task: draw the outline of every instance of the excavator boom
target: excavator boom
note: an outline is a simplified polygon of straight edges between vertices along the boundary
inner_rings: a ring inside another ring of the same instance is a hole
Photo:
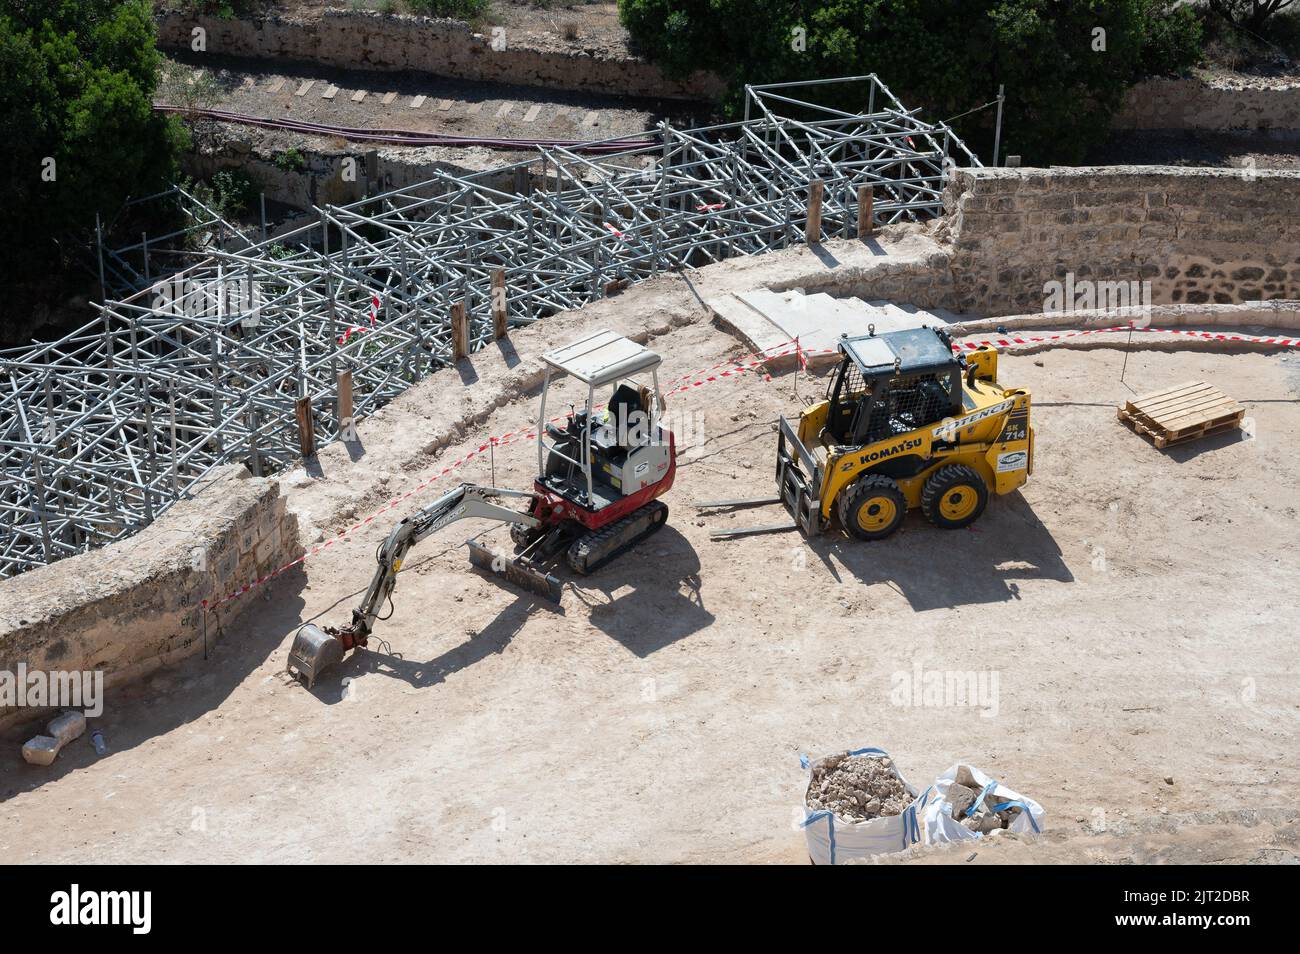
[[[402,563],[411,547],[454,522],[471,518],[485,518],[535,529],[541,525],[535,517],[493,502],[502,497],[533,499],[533,493],[463,483],[403,520],[394,528],[376,552],[377,567],[361,603],[353,610],[351,623],[341,628],[322,628],[310,623],[301,627],[295,637],[285,668],[303,679],[310,689],[321,672],[340,661],[348,650],[365,645],[383,605],[390,600]],[[508,579],[555,602],[559,601],[559,580],[521,561],[505,561],[503,557],[484,562],[481,556],[482,547],[471,542],[471,554],[474,564],[504,573]]]

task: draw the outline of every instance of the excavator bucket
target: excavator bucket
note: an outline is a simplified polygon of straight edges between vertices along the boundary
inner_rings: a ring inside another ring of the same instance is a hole
[[[288,657],[286,669],[305,681],[306,686],[310,689],[320,674],[326,669],[340,662],[343,658],[345,651],[343,643],[338,637],[329,634],[314,624],[306,624],[301,627],[296,635]]]
[[[553,603],[559,604],[561,600],[561,581],[554,575],[542,572],[521,559],[508,557],[492,550],[473,540],[468,540],[470,563],[482,570],[504,576],[508,581]]]

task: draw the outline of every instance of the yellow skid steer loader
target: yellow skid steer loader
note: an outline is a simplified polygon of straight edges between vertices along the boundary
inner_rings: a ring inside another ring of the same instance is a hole
[[[947,529],[965,527],[981,515],[991,494],[1007,494],[1023,484],[1033,469],[1033,431],[1030,425],[1030,394],[1023,389],[1005,388],[997,382],[997,351],[984,347],[965,355],[954,355],[949,337],[941,330],[927,327],[840,339],[841,361],[829,380],[825,399],[809,405],[796,420],[780,417],[776,469],[777,497],[699,503],[696,507],[709,508],[784,503],[793,520],[779,525],[716,531],[710,536],[720,538],[798,528],[813,537],[835,521],[849,534],[861,540],[877,540],[897,530],[909,509],[919,507],[932,524]]]

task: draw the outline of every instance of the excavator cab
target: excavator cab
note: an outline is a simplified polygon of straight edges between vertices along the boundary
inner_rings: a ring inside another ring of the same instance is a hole
[[[663,404],[658,388],[657,371],[661,357],[628,339],[604,330],[543,355],[546,371],[537,430],[538,492],[554,495],[592,514],[636,497],[663,480],[672,465],[672,435],[659,425]],[[567,374],[586,386],[586,401],[561,423],[546,420],[546,412],[552,383]],[[609,398],[602,409],[595,401],[609,388]]]

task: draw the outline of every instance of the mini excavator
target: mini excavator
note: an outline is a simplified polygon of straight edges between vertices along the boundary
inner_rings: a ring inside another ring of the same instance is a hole
[[[324,670],[340,662],[348,651],[367,646],[375,623],[392,616],[392,595],[402,563],[412,547],[456,521],[480,517],[508,524],[516,552],[512,559],[499,555],[473,538],[468,543],[471,563],[558,604],[562,583],[544,567],[562,553],[572,572],[582,575],[594,572],[664,526],[669,508],[658,499],[672,487],[676,469],[674,435],[660,424],[665,405],[656,376],[661,356],[621,336],[603,330],[543,355],[545,372],[537,428],[538,475],[530,492],[463,483],[400,522],[376,551],[377,569],[349,624],[335,628],[304,624],[296,634],[286,668],[311,688]],[[586,386],[586,404],[555,420],[546,420],[547,400],[553,381],[568,374]],[[603,409],[594,403],[598,392],[613,389]],[[522,509],[511,509],[505,502],[523,503]]]

